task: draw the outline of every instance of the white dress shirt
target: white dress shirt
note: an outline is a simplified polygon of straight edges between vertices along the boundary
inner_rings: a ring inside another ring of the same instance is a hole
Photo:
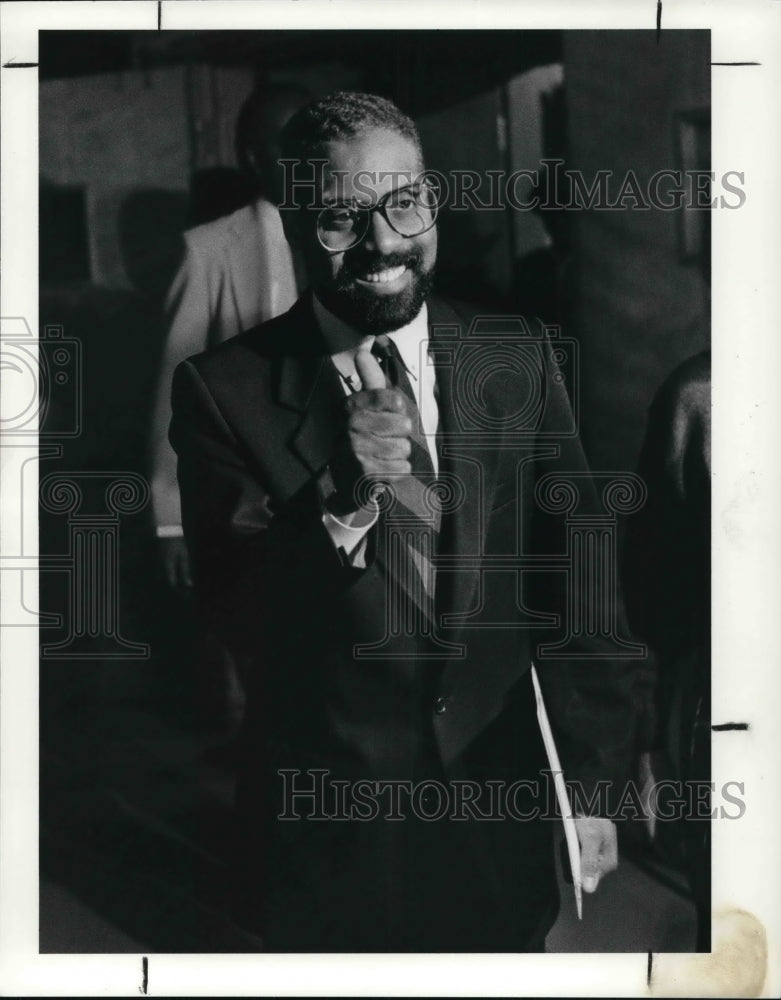
[[[429,334],[426,304],[409,324],[387,334],[395,344],[407,371],[435,472],[439,472],[436,439],[439,416],[435,393],[435,370],[428,357]],[[360,390],[362,386],[355,368],[355,355],[359,349],[371,350],[375,339],[373,335],[364,335],[328,311],[315,296],[313,302],[315,317],[328,348],[332,362],[340,375],[345,394]],[[323,522],[337,548],[342,550],[353,565],[361,569],[364,565],[366,535],[379,518],[375,507],[357,512],[347,518],[338,518],[329,512],[323,513]]]

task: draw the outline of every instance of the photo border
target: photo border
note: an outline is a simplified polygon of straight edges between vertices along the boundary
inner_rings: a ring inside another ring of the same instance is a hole
[[[748,723],[748,729],[713,733],[713,781],[744,780],[747,812],[738,823],[713,822],[713,910],[745,911],[756,916],[768,938],[768,972],[762,995],[781,993],[781,908],[774,890],[781,882],[779,763],[781,759],[781,686],[775,630],[779,593],[780,560],[778,431],[781,427],[777,373],[781,373],[781,227],[776,225],[781,136],[776,96],[781,90],[781,55],[778,51],[781,4],[770,0],[750,5],[682,0],[664,5],[659,45],[667,32],[682,28],[712,29],[712,168],[718,177],[730,169],[744,172],[746,199],[740,210],[713,212],[712,332],[713,336],[713,724]],[[158,15],[163,29],[387,28],[406,23],[421,28],[442,26],[443,6],[436,0],[386,0],[372,5],[341,0],[266,0],[262,3],[212,0],[30,2],[2,3],[2,287],[2,320],[23,318],[31,331],[37,331],[38,148],[37,29],[158,29]],[[146,986],[150,995],[370,995],[648,996],[649,955],[604,954],[474,956],[148,955]],[[0,988],[5,995],[138,995],[143,982],[143,955],[38,955],[38,828],[37,629],[29,627],[4,628],[0,636]],[[507,4],[495,3],[447,2],[447,25],[462,28],[655,28],[656,2]],[[14,483],[5,482],[0,517],[1,537],[7,539],[25,512]],[[682,976],[705,956],[680,956]],[[37,591],[31,579],[26,601],[36,607]],[[660,970],[671,956],[652,957]]]

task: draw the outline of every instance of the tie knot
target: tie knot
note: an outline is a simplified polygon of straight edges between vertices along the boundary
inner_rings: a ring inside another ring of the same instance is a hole
[[[380,362],[386,361],[392,357],[395,357],[397,350],[392,340],[385,334],[376,335],[372,349],[372,353],[377,357]]]
[[[377,360],[390,385],[394,387],[399,386],[402,377],[403,365],[397,346],[386,334],[376,335],[372,350],[372,354]]]

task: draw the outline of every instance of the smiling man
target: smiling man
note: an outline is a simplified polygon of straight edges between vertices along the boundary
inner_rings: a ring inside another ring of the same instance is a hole
[[[184,528],[194,556],[199,606],[241,656],[251,661],[235,853],[242,920],[276,951],[540,951],[558,910],[547,763],[538,725],[530,667],[541,640],[572,640],[538,669],[567,774],[589,797],[601,782],[625,779],[633,732],[632,673],[599,635],[565,636],[572,615],[593,613],[594,591],[571,594],[556,561],[568,546],[562,509],[540,510],[540,480],[553,473],[576,476],[587,509],[595,505],[565,390],[549,344],[537,326],[501,319],[500,340],[476,336],[469,314],[431,295],[437,248],[438,191],[425,172],[420,142],[414,123],[386,98],[340,92],[298,111],[282,134],[289,184],[283,219],[287,237],[305,257],[312,288],[288,313],[180,366],[174,382],[171,439],[178,454]],[[614,825],[602,815],[577,819],[586,891],[616,865]],[[537,560],[535,572],[517,573],[514,584],[495,570],[519,555]]]
[[[425,175],[421,151],[414,136],[396,131],[389,122],[381,122],[376,128],[348,139],[332,139],[323,150],[328,156],[320,172],[319,196],[324,209],[318,214],[318,243],[313,242],[312,233],[302,232],[298,214],[287,216],[293,239],[305,249],[306,258],[313,271],[313,284],[318,290],[318,298],[333,314],[367,334],[383,334],[400,328],[417,317],[431,289],[436,258],[436,190]],[[287,161],[294,178],[296,169],[300,170],[307,152],[305,136],[299,143],[290,135],[289,152],[300,151],[304,156]]]

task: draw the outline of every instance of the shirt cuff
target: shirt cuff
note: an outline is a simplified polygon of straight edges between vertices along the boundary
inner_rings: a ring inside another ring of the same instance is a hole
[[[350,565],[356,568],[365,568],[365,553],[367,536],[372,527],[376,524],[379,517],[379,511],[376,504],[371,508],[363,508],[350,515],[337,516],[328,511],[323,512],[322,521],[336,548],[342,551]]]
[[[182,525],[162,525],[155,528],[155,533],[157,538],[180,538],[184,535]]]

